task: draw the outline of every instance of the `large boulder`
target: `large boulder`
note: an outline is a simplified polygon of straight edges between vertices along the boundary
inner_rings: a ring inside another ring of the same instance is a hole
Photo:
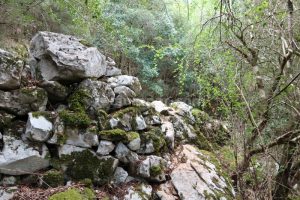
[[[85,78],[94,77],[98,78],[105,75],[107,65],[105,56],[100,53],[95,47],[88,47],[82,44],[81,40],[73,36],[56,33],[48,32],[40,32],[34,36],[31,42],[30,51],[32,55],[37,61],[37,67],[40,72],[43,79],[48,80],[67,81],[76,82]]]
[[[177,150],[177,156],[181,161],[174,169],[171,174],[171,180],[178,194],[181,199],[189,200],[222,199],[234,199],[234,191],[231,185],[230,181],[225,178],[219,168],[219,164],[213,154],[206,151],[200,151],[194,147],[190,145],[183,145],[183,147]]]
[[[49,167],[49,161],[45,159],[48,152],[48,148],[44,145],[38,148],[33,147],[19,139],[9,136],[5,135],[3,136],[4,146],[2,151],[0,154],[0,173],[11,175],[17,175],[30,174],[34,172]]]
[[[20,60],[14,55],[13,54],[8,52],[1,49],[0,50],[0,89],[3,90],[10,90],[19,88],[21,83],[21,79],[22,71],[24,64],[24,62]]]
[[[17,115],[25,115],[30,112],[33,111],[42,111],[46,109],[47,100],[48,100],[46,91],[40,88],[32,87],[30,88],[23,88],[16,90],[5,92],[0,90],[0,109],[4,110],[10,113]]]

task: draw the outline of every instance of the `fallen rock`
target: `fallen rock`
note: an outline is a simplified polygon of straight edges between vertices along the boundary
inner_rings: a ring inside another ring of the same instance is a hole
[[[30,52],[33,57],[38,61],[37,65],[43,79],[50,81],[56,80],[57,81],[69,81],[74,82],[79,81],[85,78],[93,77],[98,78],[105,75],[107,65],[105,56],[100,53],[95,47],[88,47],[82,44],[80,39],[72,36],[57,33],[47,32],[40,32],[35,35],[31,41],[30,48]]]
[[[171,175],[171,179],[173,184],[177,191],[180,198],[183,199],[192,200],[197,199],[201,200],[210,199],[234,199],[234,191],[229,181],[224,178],[221,173],[216,166],[217,163],[213,163],[213,160],[216,160],[211,153],[204,151],[199,151],[194,147],[190,145],[183,145],[183,148],[178,149],[177,154],[179,158],[180,154],[182,157],[178,159],[184,160],[184,163],[178,164],[176,168],[172,171]]]
[[[29,113],[28,116],[27,124],[26,126],[25,137],[33,141],[42,142],[43,142],[49,139],[53,130],[53,124],[45,117],[37,112],[35,113]]]
[[[48,100],[46,91],[40,88],[33,87],[31,88],[24,88],[7,92],[1,91],[0,92],[0,109],[2,109],[10,113],[17,115],[25,115],[30,112],[33,111],[44,111],[46,108],[47,100]]]
[[[97,154],[102,156],[107,155],[113,151],[115,147],[115,146],[111,141],[101,140],[98,147],[97,152]]]
[[[120,75],[118,76],[112,77],[107,80],[107,82],[112,86],[110,87],[115,88],[119,86],[126,86],[130,88],[132,90],[137,94],[142,90],[141,85],[138,78],[133,76],[125,75]]]
[[[4,146],[2,151],[0,155],[0,173],[11,175],[17,175],[30,174],[34,172],[49,167],[49,161],[45,159],[48,152],[48,148],[44,145],[37,149],[25,143],[21,140],[11,136],[3,135]]]
[[[6,51],[2,49],[0,49],[0,89],[3,90],[11,90],[19,88],[21,83],[21,76],[24,63],[24,62],[16,58],[13,54]]]

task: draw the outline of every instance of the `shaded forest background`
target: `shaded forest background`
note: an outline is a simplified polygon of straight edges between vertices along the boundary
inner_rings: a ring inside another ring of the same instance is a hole
[[[300,94],[299,85],[300,68],[299,63],[300,21],[299,2],[288,0],[234,0],[97,0],[0,0],[0,46],[16,52],[21,56],[26,57],[29,40],[37,31],[43,30],[64,33],[79,36],[88,44],[96,46],[105,54],[113,58],[124,73],[136,76],[142,81],[144,91],[141,97],[147,99],[161,99],[166,102],[180,99],[223,121],[227,121],[230,126],[231,140],[216,149],[226,168],[232,176],[238,195],[242,199],[299,199],[300,172],[299,147]]]

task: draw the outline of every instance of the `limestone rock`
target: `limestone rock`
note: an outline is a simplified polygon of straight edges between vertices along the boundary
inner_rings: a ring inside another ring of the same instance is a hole
[[[97,152],[98,155],[107,155],[114,150],[115,146],[111,141],[101,140],[98,147]]]
[[[180,199],[176,196],[178,196],[175,189],[174,188],[171,182],[165,182],[167,183],[160,184],[157,189],[155,193],[156,193],[157,197],[161,200],[178,200]]]
[[[106,111],[110,109],[110,107],[113,103],[115,98],[115,95],[113,91],[109,86],[109,85],[104,82],[92,80],[90,79],[86,79],[79,84],[78,90],[84,91],[87,95],[83,97],[86,104],[85,106],[87,110],[91,113],[95,113],[95,111],[97,111],[101,109]]]
[[[115,88],[119,86],[126,86],[133,90],[137,95],[141,90],[142,89],[138,78],[136,77],[131,76],[127,75],[120,75],[118,76],[112,77],[107,80],[107,81],[111,86],[111,87]]]
[[[120,94],[116,96],[113,106],[114,108],[119,109],[123,107],[125,107],[131,105],[131,99],[127,96],[125,92],[121,92]]]
[[[67,144],[60,146],[58,149],[58,153],[60,158],[65,155],[70,155],[74,152],[81,152],[85,150],[86,150],[86,148],[78,147],[72,145],[68,145]]]
[[[114,184],[120,184],[126,182],[126,180],[128,176],[127,170],[126,172],[122,167],[117,167],[114,174],[113,180],[112,180]]]
[[[174,102],[169,105],[173,108],[174,108],[175,112],[179,115],[187,118],[193,122],[195,121],[194,116],[192,114],[192,109],[193,107],[183,102]]]
[[[210,198],[223,199],[227,199],[228,196],[230,199],[234,199],[234,192],[232,187],[229,182],[221,175],[217,169],[216,165],[210,160],[214,160],[208,152],[198,150],[194,147],[190,145],[184,145],[183,148],[178,150],[178,154],[185,158],[186,162],[180,164],[172,171],[171,176],[172,182],[177,191],[180,198],[183,199],[192,200],[196,199],[203,200]]]
[[[150,105],[152,105],[150,106],[154,108],[156,112],[160,113],[163,112],[167,112],[170,108],[162,102],[160,101],[153,101],[153,103],[152,101]]]
[[[152,187],[149,185],[143,184],[143,183],[135,187],[131,186],[133,187],[128,188],[127,193],[124,197],[124,200],[150,200],[152,195]]]
[[[43,142],[49,139],[53,130],[53,124],[47,119],[42,115],[37,115],[36,117],[36,113],[29,113],[28,115],[28,119],[26,127],[25,136],[27,138],[33,141],[42,142]]]
[[[30,88],[24,88],[8,92],[0,91],[0,109],[6,110],[8,112],[17,115],[25,115],[30,112],[33,111],[41,111],[45,110],[46,106],[48,100],[46,91],[40,88],[37,88],[34,87]]]
[[[147,126],[144,119],[142,115],[139,115],[135,117],[135,130],[136,130],[140,131],[146,129],[147,127]]]
[[[2,49],[0,49],[0,89],[3,90],[10,90],[19,88],[21,83],[21,76],[24,63],[24,62],[16,58],[13,54],[6,51]]]
[[[0,155],[0,173],[11,175],[17,175],[30,174],[41,169],[47,168],[49,165],[49,161],[45,159],[48,150],[46,146],[42,144],[41,148],[37,149],[31,146],[16,138],[7,135],[3,135],[4,146],[2,151]]]
[[[172,149],[174,149],[175,135],[175,133],[174,128],[172,123],[168,121],[164,121],[161,127],[162,131],[165,135],[165,137],[169,147]]]
[[[135,153],[129,150],[124,144],[120,142],[117,146],[115,150],[116,156],[120,161],[126,164],[129,163],[133,163],[138,161],[138,155]]]
[[[96,133],[89,132],[88,130],[80,130],[77,128],[66,127],[64,133],[64,134],[66,138],[65,144],[71,145],[79,147],[87,148],[91,148],[92,146],[96,146],[99,144],[98,137]]]
[[[132,98],[136,96],[135,92],[128,87],[124,86],[118,86],[114,88],[114,93],[117,94],[121,94],[122,92],[125,93],[128,98]]]
[[[140,137],[138,137],[128,143],[127,145],[129,149],[133,151],[138,151],[136,150],[140,149],[141,144],[141,140]]]
[[[108,77],[117,76],[122,74],[121,69],[118,68],[113,66],[107,66],[105,76]]]
[[[44,80],[38,84],[38,86],[46,90],[48,94],[49,99],[55,101],[62,101],[66,99],[69,93],[69,89],[65,86],[56,81],[50,81]]]
[[[31,42],[30,47],[30,52],[34,58],[38,61],[37,65],[43,79],[51,81],[53,80],[62,81],[70,81],[74,82],[79,81],[85,78],[94,77],[98,78],[105,75],[107,65],[105,56],[100,53],[95,47],[88,47],[82,44],[80,39],[74,37],[69,35],[65,35],[57,33],[47,32],[40,32],[34,36]]]
[[[81,180],[87,178],[91,179],[94,183],[100,185],[108,183],[113,177],[114,172],[118,165],[119,161],[115,158],[111,156],[104,156],[100,157],[98,156],[93,152],[89,150],[84,150],[86,151],[78,152],[74,152],[68,156],[64,156],[68,160],[66,172],[66,174],[73,178],[75,180]]]
[[[151,181],[160,182],[162,182],[166,180],[164,172],[164,170],[166,166],[166,162],[163,158],[156,156],[150,155],[152,156],[147,156],[147,158],[140,163],[138,167],[137,173],[138,175]]]
[[[16,187],[11,187],[7,188],[0,188],[0,199],[7,200],[9,200],[13,198],[15,193],[16,192],[18,188]]]

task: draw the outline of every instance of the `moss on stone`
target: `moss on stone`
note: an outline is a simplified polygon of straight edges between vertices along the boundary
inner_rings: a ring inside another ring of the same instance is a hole
[[[141,136],[142,143],[146,143],[151,140],[152,140],[155,152],[156,153],[160,153],[167,149],[166,140],[165,142],[164,135],[162,133],[160,128],[156,127],[150,127],[152,128],[148,131],[143,133],[142,132],[140,136]]]
[[[127,143],[139,137],[139,134],[136,132],[127,132],[121,129],[111,129],[113,130],[108,130],[100,131],[99,134],[101,138],[102,139],[103,139],[116,142],[122,142]]]
[[[203,124],[205,122],[210,120],[211,119],[209,115],[203,111],[199,109],[195,108],[193,109],[192,110],[192,114],[194,117],[196,121],[196,124],[199,125]]]
[[[65,124],[66,125],[72,127],[77,127],[84,128],[88,127],[91,123],[91,119],[89,117],[86,113],[81,111],[82,112],[77,112],[66,110],[62,110],[64,111],[59,112],[59,115],[62,120]]]
[[[64,179],[63,175],[60,171],[56,170],[51,170],[47,172],[43,175],[43,179],[42,177],[43,182],[42,186],[45,187],[57,187],[63,185],[64,185]]]
[[[203,134],[202,132],[198,131],[196,131],[197,136],[196,140],[190,141],[193,143],[200,149],[206,150],[208,151],[212,151],[213,149],[212,145],[211,144]]]
[[[151,166],[150,171],[150,175],[153,177],[155,177],[162,173],[162,169],[160,165],[154,165],[156,166]]]
[[[88,92],[82,89],[78,89],[80,90],[76,90],[68,99],[69,106],[70,110],[79,112],[83,112],[85,109],[86,99],[91,97],[86,93]]]
[[[86,187],[91,188],[92,188],[93,184],[92,180],[88,178],[86,178],[80,181],[80,182],[86,186]]]
[[[57,143],[61,145],[65,144],[67,140],[67,136],[64,134],[57,134]]]
[[[74,180],[79,181],[85,179],[91,179],[93,183],[97,185],[101,185],[107,183],[108,183],[114,172],[112,168],[113,164],[115,160],[113,158],[109,158],[105,160],[101,159],[89,150],[84,150],[86,151],[78,152],[74,152],[70,154],[72,155],[66,155],[62,156],[61,160],[67,167],[66,174],[72,178]]]
[[[53,121],[55,117],[51,112],[45,111],[35,111],[37,112],[32,112],[32,116],[35,118],[37,118],[41,116],[45,117],[46,119],[52,122]]]
[[[132,116],[136,116],[135,115],[140,113],[140,111],[138,107],[130,106],[132,107],[128,107],[120,110],[112,114],[112,117],[115,118],[122,118],[123,116],[123,115],[127,114],[131,114]]]
[[[49,197],[49,200],[83,200],[82,196],[79,190],[77,189],[70,189],[66,190],[66,191],[55,194]]]

